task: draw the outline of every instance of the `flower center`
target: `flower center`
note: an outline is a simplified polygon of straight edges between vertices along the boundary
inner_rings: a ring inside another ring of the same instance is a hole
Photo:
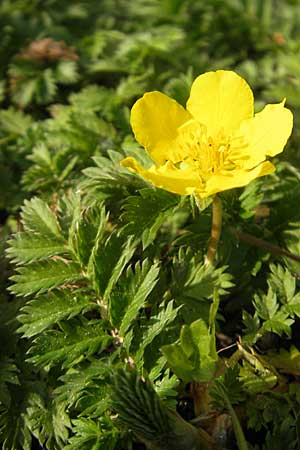
[[[180,168],[184,168],[187,166],[194,166],[197,170],[202,181],[205,181],[214,174],[224,171],[232,170],[237,166],[231,159],[232,140],[220,131],[217,136],[212,137],[208,135],[206,127],[194,120],[191,120],[179,128],[179,137],[181,153],[184,157],[183,160],[178,163]]]

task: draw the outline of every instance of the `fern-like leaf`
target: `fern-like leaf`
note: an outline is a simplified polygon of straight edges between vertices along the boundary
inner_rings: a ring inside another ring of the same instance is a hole
[[[49,368],[56,364],[62,364],[63,367],[70,367],[89,355],[100,354],[112,344],[113,338],[104,331],[102,324],[98,321],[89,321],[83,318],[79,318],[60,323],[60,329],[52,330],[47,330],[35,338],[33,345],[29,352],[30,357],[29,361],[39,366],[45,367]]]
[[[38,234],[35,235],[29,232],[22,232],[14,235],[14,239],[9,240],[8,243],[10,246],[6,252],[12,263],[21,264],[26,264],[35,261],[46,259],[53,256],[60,255],[68,255],[70,252],[62,239],[56,239]]]
[[[28,296],[32,294],[45,292],[49,289],[53,289],[57,287],[71,283],[76,283],[84,278],[80,272],[80,268],[76,263],[70,262],[66,262],[62,260],[48,260],[50,261],[39,262],[35,262],[25,266],[17,268],[18,273],[10,278],[15,284],[9,287],[9,290],[19,297],[19,295]]]
[[[21,216],[24,227],[26,231],[33,232],[31,231],[37,232],[45,236],[54,238],[53,236],[60,238],[61,234],[60,227],[56,218],[54,214],[50,209],[48,205],[39,198],[35,197],[29,201],[25,199],[24,205],[22,209]]]
[[[65,319],[69,319],[81,313],[97,308],[96,303],[92,301],[90,297],[79,292],[71,294],[65,290],[60,292],[54,293],[43,298],[42,296],[27,303],[20,311],[18,318],[22,325],[18,331],[22,333],[24,337],[31,337],[36,335],[55,324]]]

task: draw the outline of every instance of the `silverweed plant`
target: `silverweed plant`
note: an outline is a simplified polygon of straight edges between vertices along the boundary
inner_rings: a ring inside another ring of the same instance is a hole
[[[0,441],[2,450],[299,450],[300,364],[300,268],[299,47],[299,0],[247,0],[195,2],[191,0],[90,0],[4,1],[0,3],[1,42],[0,47],[0,246],[0,339]]]

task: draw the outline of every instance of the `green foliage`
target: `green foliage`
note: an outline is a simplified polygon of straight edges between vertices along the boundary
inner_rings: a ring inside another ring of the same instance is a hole
[[[255,313],[252,317],[246,312],[244,312],[244,322],[246,329],[246,333],[245,340],[254,343],[267,332],[272,332],[280,335],[284,334],[291,335],[291,325],[295,322],[294,318],[299,316],[299,293],[295,293],[296,287],[295,278],[287,269],[285,270],[280,266],[270,265],[271,273],[268,282],[269,287],[267,294],[259,295],[254,296],[253,305],[255,309]]]
[[[100,419],[98,423],[94,421],[86,419],[73,419],[73,428],[74,436],[70,440],[70,444],[64,447],[67,450],[75,450],[79,448],[86,450],[92,449],[95,450],[114,450],[115,447],[118,441],[119,433],[109,418],[104,416]]]
[[[160,312],[156,315],[152,315],[151,319],[149,324],[147,324],[147,328],[144,333],[140,341],[138,349],[134,356],[135,362],[138,367],[143,363],[146,348],[152,343],[156,336],[158,336],[165,329],[167,329],[168,325],[172,323],[175,319],[181,307],[174,308],[172,300],[170,301],[165,309],[163,306]],[[163,385],[163,379],[162,382]]]
[[[25,200],[21,215],[22,222],[25,230],[38,233],[44,236],[53,236],[60,237],[60,230],[55,216],[50,209],[48,205],[44,203],[41,199],[37,198],[33,198],[30,202]]]
[[[144,189],[140,191],[140,197],[135,196],[127,198],[127,203],[125,204],[123,218],[128,224],[125,228],[128,234],[132,234],[137,236],[141,236],[142,240],[143,249],[145,249],[152,243],[156,236],[158,230],[167,217],[171,214],[173,209],[176,205],[176,197],[166,191],[150,189]]]
[[[21,309],[21,313],[18,318],[22,325],[18,331],[23,333],[24,337],[31,337],[36,335],[53,325],[65,319],[69,319],[83,312],[89,311],[97,308],[97,305],[91,301],[90,297],[80,292],[70,295],[69,291],[64,292],[57,292],[45,297],[44,302],[42,301],[42,297],[33,300],[29,302]]]
[[[181,247],[178,254],[174,259],[172,268],[173,276],[171,290],[172,288],[172,294],[178,303],[186,306],[184,311],[188,319],[190,310],[197,311],[204,319],[208,321],[210,302],[213,296],[215,288],[217,288],[219,295],[227,294],[227,289],[233,287],[232,276],[224,271],[228,268],[225,266],[215,269],[204,264],[202,256],[198,254],[194,255],[190,250],[186,251]]]
[[[63,367],[71,367],[79,361],[83,357],[88,357],[93,354],[99,354],[107,348],[112,341],[112,338],[104,332],[101,324],[91,321],[87,321],[83,319],[72,320],[67,323],[61,323],[61,329],[51,330],[47,331],[35,338],[29,353],[29,361],[36,365],[49,368],[53,365],[62,363]],[[64,344],[65,340],[69,343]]]
[[[8,256],[14,264],[15,263],[24,264],[29,263],[35,260],[39,260],[46,259],[58,255],[63,255],[68,253],[68,249],[62,244],[64,243],[60,243],[55,239],[50,239],[41,235],[32,236],[30,232],[23,232],[15,235],[15,239],[11,241],[11,246],[7,252]]]
[[[127,285],[126,294],[129,298],[131,300],[127,302],[126,308],[124,308],[125,312],[121,321],[119,329],[120,334],[124,336],[129,329],[132,322],[136,317],[138,312],[142,306],[144,306],[147,297],[150,293],[154,287],[158,280],[157,280],[159,269],[155,264],[150,269],[148,264],[145,260],[141,268],[138,266],[135,267],[135,273],[133,277],[128,274],[130,279]]]
[[[300,361],[299,323],[300,319],[300,203],[299,136],[297,120],[300,106],[299,55],[299,0],[244,0],[195,2],[191,0],[73,0],[0,1],[0,59],[0,263],[0,447],[4,450],[88,450],[187,449],[245,449],[245,444],[254,450],[299,449]],[[294,114],[295,129],[283,154],[275,158],[276,173],[256,180],[244,188],[222,193],[223,229],[214,266],[204,264],[211,226],[211,199],[183,198],[154,187],[119,164],[124,157],[133,156],[146,168],[154,164],[150,157],[135,141],[130,126],[131,105],[147,91],[160,90],[185,105],[194,78],[204,71],[230,68],[244,76],[254,90],[257,112],[267,103],[285,101]]]
[[[189,325],[185,325],[182,327],[180,335],[180,342],[178,345],[177,343],[162,347],[162,351],[170,366],[177,376],[186,381],[191,380],[205,382],[209,381],[212,379],[216,369],[217,356],[215,346],[215,336],[211,334],[206,324],[201,318]]]
[[[158,450],[166,448],[182,450],[190,448],[200,449],[202,444],[203,448],[208,448],[207,444],[196,428],[186,422],[178,415],[173,411],[168,410],[154,390],[149,381],[150,380],[142,381],[135,372],[127,373],[124,371],[120,371],[116,374],[114,386],[114,407],[118,413],[119,419],[121,423],[125,424],[150,447]]]
[[[14,294],[27,296],[36,293],[43,293],[49,289],[79,281],[83,278],[79,272],[79,266],[73,263],[69,263],[61,260],[50,261],[52,260],[42,263],[33,263],[28,266],[17,269],[17,274],[12,276],[10,279],[16,283],[9,288]]]

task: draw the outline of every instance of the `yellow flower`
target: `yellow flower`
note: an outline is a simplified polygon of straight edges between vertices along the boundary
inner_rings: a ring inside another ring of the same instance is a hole
[[[246,185],[255,178],[272,173],[276,168],[265,158],[282,152],[292,129],[293,119],[291,111],[284,107],[284,102],[268,105],[260,112],[253,116],[253,95],[248,83],[233,71],[219,70],[215,72],[208,72],[197,77],[193,83],[188,101],[185,109],[173,99],[157,91],[147,93],[135,103],[131,111],[131,125],[137,141],[144,147],[154,162],[150,169],[145,169],[132,157],[126,158],[120,163],[158,187],[182,195],[194,194],[203,199],[218,192]]]

